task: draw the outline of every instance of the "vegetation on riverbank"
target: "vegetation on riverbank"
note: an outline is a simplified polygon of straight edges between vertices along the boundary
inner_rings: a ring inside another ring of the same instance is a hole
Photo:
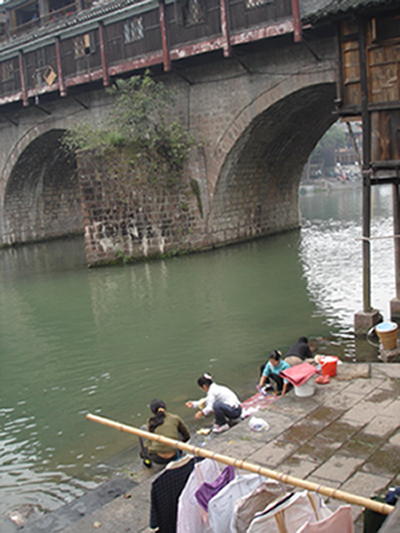
[[[184,165],[189,156],[190,150],[194,143],[193,136],[171,115],[175,102],[174,93],[165,87],[163,83],[153,80],[148,70],[143,76],[134,76],[126,80],[118,79],[107,91],[114,100],[107,118],[98,126],[88,122],[81,123],[64,135],[63,144],[72,152],[79,150],[96,152],[97,157],[102,158],[113,174],[125,179],[126,172],[119,172],[120,161],[128,162],[130,178],[141,184],[170,186],[178,182],[182,176]]]

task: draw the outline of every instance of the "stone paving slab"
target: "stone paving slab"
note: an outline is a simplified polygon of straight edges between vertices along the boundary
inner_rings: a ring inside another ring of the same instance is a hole
[[[355,364],[345,363],[343,364],[338,364],[337,369],[337,379],[340,380],[349,381],[355,379],[367,379],[371,377],[371,367],[368,363],[362,364]]]
[[[392,480],[391,476],[380,476],[373,474],[361,472],[356,472],[347,482],[340,486],[340,489],[346,492],[369,498],[378,494],[384,494],[389,486]],[[352,513],[353,521],[356,521],[362,512],[362,508],[360,506],[352,505]]]
[[[371,365],[371,377],[378,377],[383,376],[389,378],[400,379],[400,363],[387,364],[373,363]]]
[[[368,424],[372,419],[381,414],[382,411],[379,405],[374,404],[370,402],[361,401],[355,406],[348,411],[342,416],[342,420],[350,422],[356,422],[366,424]]]
[[[350,457],[342,455],[336,454],[332,457],[321,466],[313,472],[313,477],[318,478],[331,480],[334,482],[342,483],[352,476],[355,472],[364,462],[363,458]]]
[[[339,375],[328,385],[317,387],[316,394],[310,398],[298,398],[293,391],[274,402],[265,410],[256,414],[269,423],[269,431],[251,432],[247,419],[226,433],[203,438],[195,435],[195,444],[204,446],[211,451],[246,460],[259,465],[325,486],[368,497],[379,494],[383,495],[391,484],[400,485],[400,364],[373,364],[339,365]],[[94,532],[96,523],[101,532],[119,533],[124,532],[147,533],[150,508],[150,491],[152,478],[142,480],[139,486],[99,509],[75,524],[63,529],[63,533],[83,533]],[[352,505],[352,512],[355,523],[355,533],[362,533],[362,508]],[[332,500],[331,505],[339,505],[340,501]]]
[[[398,432],[397,432],[389,439],[389,443],[395,446],[400,446],[400,431]]]
[[[385,412],[384,412],[378,416],[376,416],[362,429],[365,434],[387,437],[393,434],[398,427],[399,423],[397,419],[389,416],[385,416]]]

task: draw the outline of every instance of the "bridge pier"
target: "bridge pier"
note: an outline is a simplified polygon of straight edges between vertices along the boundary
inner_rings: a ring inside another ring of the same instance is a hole
[[[378,323],[382,322],[383,318],[379,311],[375,309],[368,311],[360,311],[355,314],[354,321],[354,330],[356,336],[365,336],[371,328],[378,324]]]

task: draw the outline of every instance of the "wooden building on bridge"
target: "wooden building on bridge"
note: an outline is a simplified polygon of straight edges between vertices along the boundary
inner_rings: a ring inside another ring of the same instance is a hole
[[[166,71],[171,70],[171,62],[205,53],[221,51],[225,56],[230,56],[232,47],[278,35],[294,33],[295,39],[300,38],[300,24],[298,0],[183,0],[112,0],[105,2],[97,0],[10,0],[2,5],[0,11],[0,106],[20,101],[27,107],[30,98],[37,98],[46,93],[55,93],[65,97],[67,88],[89,83],[99,82],[106,86],[110,84],[110,78],[131,73],[141,68],[160,66]]]

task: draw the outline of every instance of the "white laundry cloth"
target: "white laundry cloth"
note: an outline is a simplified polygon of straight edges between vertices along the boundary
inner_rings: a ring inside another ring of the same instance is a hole
[[[351,506],[341,506],[329,517],[315,523],[307,523],[295,533],[354,533],[354,528],[351,513]]]
[[[210,500],[208,508],[210,523],[213,533],[230,533],[231,529],[230,525],[233,512],[237,499],[248,494],[258,486],[265,479],[256,474],[250,474],[248,475],[238,476],[227,485],[216,495]]]
[[[267,479],[258,486],[250,493],[238,499],[235,504],[231,522],[231,531],[235,533],[246,533],[247,530],[256,513],[257,513],[263,510],[271,503],[281,497],[286,493],[283,485],[277,481],[271,479]]]
[[[283,499],[281,504],[270,504],[262,513],[258,513],[254,518],[248,530],[248,533],[278,533],[296,532],[300,528],[308,521],[312,523],[323,519],[329,517],[332,513],[318,495],[304,491],[294,493],[289,499]]]

